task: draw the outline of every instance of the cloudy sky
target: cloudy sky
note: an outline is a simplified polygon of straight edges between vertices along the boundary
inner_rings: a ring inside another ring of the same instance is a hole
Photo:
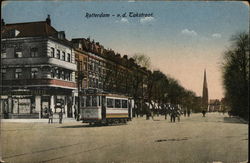
[[[203,74],[205,68],[207,73],[207,79],[210,99],[220,98],[223,97],[223,90],[220,66],[222,59],[223,52],[230,46],[229,40],[231,36],[239,32],[248,31],[249,27],[249,7],[246,2],[225,2],[227,1],[216,2],[178,1],[180,2],[160,1],[155,2],[145,1],[127,1],[129,2],[122,1],[116,2],[108,1],[104,2],[64,1],[63,2],[53,1],[48,2],[42,1],[37,2],[13,1],[9,1],[2,4],[2,16],[7,24],[12,23],[36,21],[42,21],[46,19],[47,14],[51,14],[52,24],[58,31],[65,30],[67,39],[83,37],[89,37],[94,40],[101,43],[104,47],[113,49],[117,52],[131,56],[137,53],[148,55],[151,59],[152,65],[152,69],[159,69],[165,73],[178,80],[185,88],[194,91],[199,97],[202,93]],[[95,18],[97,17],[87,18],[85,13],[110,14],[110,17]],[[152,14],[152,17],[129,17],[129,12],[138,13]],[[125,17],[117,17],[118,14],[123,15],[125,13]]]

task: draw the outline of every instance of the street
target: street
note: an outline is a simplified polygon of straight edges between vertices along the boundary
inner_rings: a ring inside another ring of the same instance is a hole
[[[2,122],[2,152],[4,161],[10,163],[60,162],[61,163],[96,162],[104,163],[115,162],[124,162],[128,163],[132,162],[141,163],[161,162],[182,163],[205,163],[220,162],[227,163],[246,162],[248,159],[248,125],[236,118],[230,118],[227,114],[209,113],[204,118],[201,114],[193,114],[189,117],[181,117],[181,122],[170,123],[170,116],[165,121],[164,116],[154,117],[154,119],[146,120],[146,117],[135,118],[126,125],[100,126],[90,126],[87,124],[79,122],[65,122],[61,124],[56,123],[50,124],[42,122],[24,123]]]

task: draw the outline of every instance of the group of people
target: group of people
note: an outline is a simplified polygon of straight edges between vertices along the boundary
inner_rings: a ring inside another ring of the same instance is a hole
[[[49,108],[45,108],[47,117],[48,117],[48,123],[53,123],[53,112],[51,108],[47,109]],[[59,123],[62,124],[63,114],[62,110],[58,113],[59,117]]]
[[[186,117],[187,116],[189,117],[191,113],[192,112],[188,109],[183,109],[178,105],[174,105],[164,104],[166,105],[161,105],[161,107],[160,111],[156,109],[150,109],[147,105],[146,116],[147,121],[150,117],[154,120],[154,115],[156,110],[158,111],[157,114],[159,114],[159,112],[163,115],[165,115],[165,119],[167,119],[167,115],[171,116],[170,117],[170,121],[175,123],[176,119],[180,122],[180,118],[182,114]]]

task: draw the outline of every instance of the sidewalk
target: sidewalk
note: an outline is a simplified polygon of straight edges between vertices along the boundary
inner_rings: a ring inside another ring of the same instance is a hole
[[[14,122],[15,123],[48,123],[48,119],[1,119],[1,123],[10,123]],[[63,123],[73,122],[77,122],[76,119],[72,118],[63,118]],[[57,123],[58,121],[59,123],[59,118],[53,118],[53,122]]]

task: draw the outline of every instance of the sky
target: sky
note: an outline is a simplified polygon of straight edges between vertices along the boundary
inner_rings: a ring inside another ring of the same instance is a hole
[[[224,95],[222,80],[221,64],[223,60],[223,54],[230,46],[230,38],[234,35],[240,32],[249,32],[249,6],[247,2],[233,1],[156,1],[120,1],[116,2],[112,1],[41,1],[7,1],[2,4],[2,17],[6,24],[23,22],[44,21],[49,13],[50,14],[52,26],[59,31],[65,31],[67,39],[76,38],[85,38],[89,37],[102,44],[105,48],[109,48],[123,55],[133,56],[135,54],[143,54],[151,57],[151,70],[160,70],[167,75],[176,79],[184,88],[194,91],[198,97],[202,95],[203,79],[204,69],[206,69],[209,97],[209,99],[221,99]],[[150,14],[153,16],[147,17],[130,17],[128,12]],[[89,14],[110,14],[110,17],[86,17],[87,12]],[[120,13],[121,17],[116,16]]]

